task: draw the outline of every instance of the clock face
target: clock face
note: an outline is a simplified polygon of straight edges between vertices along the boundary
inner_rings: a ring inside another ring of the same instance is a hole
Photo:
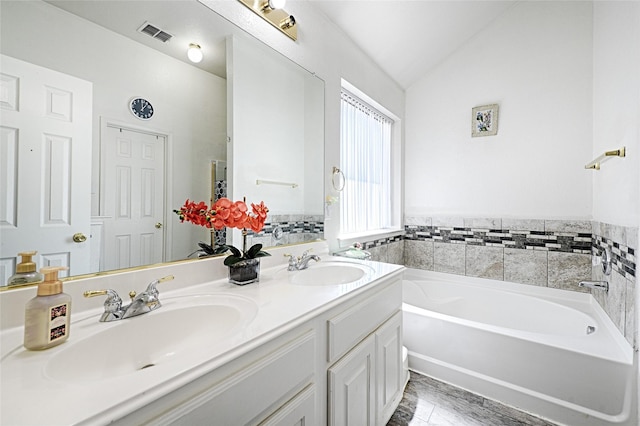
[[[145,99],[141,98],[133,98],[130,103],[130,109],[133,114],[138,118],[143,120],[147,120],[151,119],[154,113],[154,109],[150,102]]]

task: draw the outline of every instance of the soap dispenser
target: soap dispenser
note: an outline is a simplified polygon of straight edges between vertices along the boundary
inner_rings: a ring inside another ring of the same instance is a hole
[[[38,284],[37,296],[26,303],[25,312],[24,346],[30,350],[44,350],[64,342],[69,338],[71,307],[71,296],[62,292],[63,288],[62,282],[58,278],[58,271],[69,269],[59,265],[56,267],[44,267],[39,270],[44,276],[44,280]]]
[[[36,265],[32,258],[38,251],[31,251],[27,252],[22,252],[17,254],[21,257],[21,262],[16,267],[16,273],[10,277],[7,283],[8,286],[29,284],[41,282],[43,279],[43,275],[36,270]]]

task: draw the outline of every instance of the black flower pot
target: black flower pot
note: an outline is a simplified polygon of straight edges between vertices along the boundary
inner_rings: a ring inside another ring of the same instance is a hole
[[[232,265],[228,266],[229,272],[229,282],[238,285],[244,285],[259,282],[260,264],[260,259],[254,258],[256,259],[249,259],[243,260]]]

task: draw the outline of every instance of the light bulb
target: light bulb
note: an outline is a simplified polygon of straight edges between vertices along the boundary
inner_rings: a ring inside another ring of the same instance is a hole
[[[268,4],[271,9],[283,9],[286,4],[286,0],[268,0]]]
[[[192,43],[191,43],[188,48],[187,55],[190,61],[197,63],[201,62],[203,58],[203,54],[201,48],[198,44]]]

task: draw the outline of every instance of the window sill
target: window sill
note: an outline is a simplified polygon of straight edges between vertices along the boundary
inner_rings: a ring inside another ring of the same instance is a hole
[[[395,228],[391,229],[385,229],[366,232],[358,233],[343,234],[338,237],[339,247],[346,247],[351,245],[354,243],[359,242],[363,243],[380,239],[393,237],[406,234],[404,230],[399,228]]]

